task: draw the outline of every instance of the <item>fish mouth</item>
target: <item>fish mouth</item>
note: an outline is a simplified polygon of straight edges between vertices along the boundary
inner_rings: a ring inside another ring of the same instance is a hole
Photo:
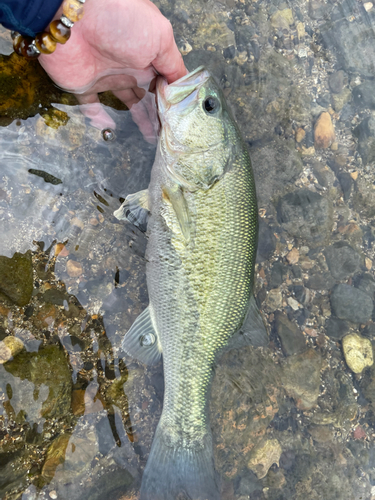
[[[156,85],[156,91],[159,114],[161,119],[166,111],[172,106],[178,105],[180,104],[195,91],[199,89],[210,77],[210,75],[203,65],[173,83],[168,85],[166,79],[162,77],[158,77]]]

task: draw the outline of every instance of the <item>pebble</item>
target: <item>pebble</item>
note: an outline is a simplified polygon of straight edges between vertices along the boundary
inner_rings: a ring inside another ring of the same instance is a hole
[[[294,247],[286,256],[286,258],[289,264],[297,264],[299,260],[299,251],[298,249]]]
[[[291,9],[287,8],[288,9],[279,10],[274,13],[271,18],[271,24],[274,28],[287,29],[291,26],[294,22],[293,14]]]
[[[365,260],[365,266],[367,270],[370,270],[372,267],[372,260],[370,258],[366,257]]]
[[[373,364],[373,354],[372,345],[370,340],[358,334],[354,333],[348,335],[343,338],[342,343],[345,359],[348,366],[354,373],[361,373],[363,369]]]
[[[314,132],[314,142],[315,148],[320,149],[325,149],[329,148],[335,139],[335,133],[334,128],[330,114],[327,112],[323,112],[319,117],[315,125]]]
[[[302,410],[308,410],[315,406],[320,392],[320,372],[322,365],[322,359],[320,355],[311,348],[300,354],[288,357],[285,362],[283,369],[282,380],[285,390],[289,396],[295,399],[297,407]]]
[[[291,297],[288,297],[287,302],[290,307],[295,311],[297,311],[300,307],[298,301]]]
[[[56,500],[58,498],[57,494],[55,490],[53,490],[49,492],[49,496],[52,500]]]
[[[282,293],[280,289],[276,288],[271,290],[270,290],[267,296],[266,302],[271,311],[274,311],[282,308]]]
[[[354,322],[355,323],[366,323],[371,317],[373,309],[373,302],[370,296],[361,290],[347,284],[339,284],[334,289],[331,296],[331,304],[333,312],[338,318]]]
[[[271,466],[275,463],[279,466],[279,462],[282,451],[281,445],[277,439],[269,439],[265,441],[262,441],[252,449],[251,458],[248,463],[248,467],[254,472],[259,479],[264,478],[267,474]]]
[[[338,280],[342,280],[347,278],[355,273],[359,269],[361,260],[360,256],[346,241],[339,241],[326,248],[324,252],[329,270],[334,278]]]
[[[296,130],[295,134],[296,142],[298,143],[302,142],[305,137],[306,133],[304,129],[300,127]]]
[[[277,205],[277,217],[278,221],[289,234],[297,238],[306,238],[309,242],[310,246],[318,245],[328,237],[331,231],[333,224],[333,212],[331,200],[315,192],[308,189],[298,189],[287,194],[280,199]]]
[[[29,251],[23,254],[17,252],[10,258],[4,256],[0,256],[0,291],[4,294],[14,303],[19,306],[23,306],[27,305],[31,298],[33,290],[33,276],[31,252]]]
[[[339,112],[344,106],[347,103],[351,100],[352,94],[350,90],[351,89],[345,88],[338,94],[333,94],[332,97],[333,103],[333,107],[336,112]]]
[[[301,353],[307,349],[305,338],[303,334],[299,329],[297,325],[291,322],[285,314],[278,312],[275,316],[275,325],[277,333],[280,339],[283,353],[288,356]],[[297,305],[299,303],[296,301]]]
[[[55,249],[55,256],[65,257],[69,255],[69,251],[63,243],[57,243]]]
[[[82,265],[78,262],[73,260],[68,260],[66,265],[66,269],[69,276],[72,277],[78,277],[83,273],[83,269]]]
[[[329,80],[328,79],[329,86],[332,92],[336,94],[340,94],[342,92],[345,81],[347,78],[346,73],[342,70],[340,70],[330,75]]]
[[[71,220],[71,225],[73,225],[77,227],[78,227],[83,230],[84,228],[84,224],[79,218],[75,217]]]
[[[20,352],[21,352],[24,347],[23,342],[19,339],[15,337],[11,336],[6,336],[0,343],[0,364],[4,364],[6,362],[10,360],[14,357]]]

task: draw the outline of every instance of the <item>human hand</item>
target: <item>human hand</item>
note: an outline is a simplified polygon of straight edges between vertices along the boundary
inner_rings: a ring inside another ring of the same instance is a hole
[[[154,4],[148,0],[87,0],[84,6],[84,16],[74,26],[71,31],[71,37],[65,45],[58,44],[54,53],[40,56],[39,61],[54,82],[60,87],[75,94],[81,106],[82,112],[91,119],[92,126],[102,129],[108,127],[114,128],[115,124],[99,103],[98,92],[109,90],[130,108],[134,119],[144,136],[150,140],[155,134],[154,128],[149,116],[150,108],[149,103],[141,101],[150,83],[158,73],[164,75],[170,84],[187,73],[182,57],[176,46],[171,25]],[[60,18],[61,8],[55,17]]]

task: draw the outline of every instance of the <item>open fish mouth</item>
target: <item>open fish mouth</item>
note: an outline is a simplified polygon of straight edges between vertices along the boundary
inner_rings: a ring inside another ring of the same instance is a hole
[[[162,121],[164,113],[172,106],[180,104],[195,91],[199,89],[210,78],[210,74],[202,65],[195,70],[169,85],[165,79],[161,77],[158,77],[156,87],[157,101],[160,118]]]

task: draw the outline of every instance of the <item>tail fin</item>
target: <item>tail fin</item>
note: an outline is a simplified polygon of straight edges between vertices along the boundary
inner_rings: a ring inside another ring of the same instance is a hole
[[[148,461],[143,475],[140,496],[140,500],[219,500],[220,496],[215,476],[212,447],[212,439],[209,434],[203,446],[199,448],[172,448],[168,442],[168,437],[164,434],[166,430],[158,426],[155,435]]]

